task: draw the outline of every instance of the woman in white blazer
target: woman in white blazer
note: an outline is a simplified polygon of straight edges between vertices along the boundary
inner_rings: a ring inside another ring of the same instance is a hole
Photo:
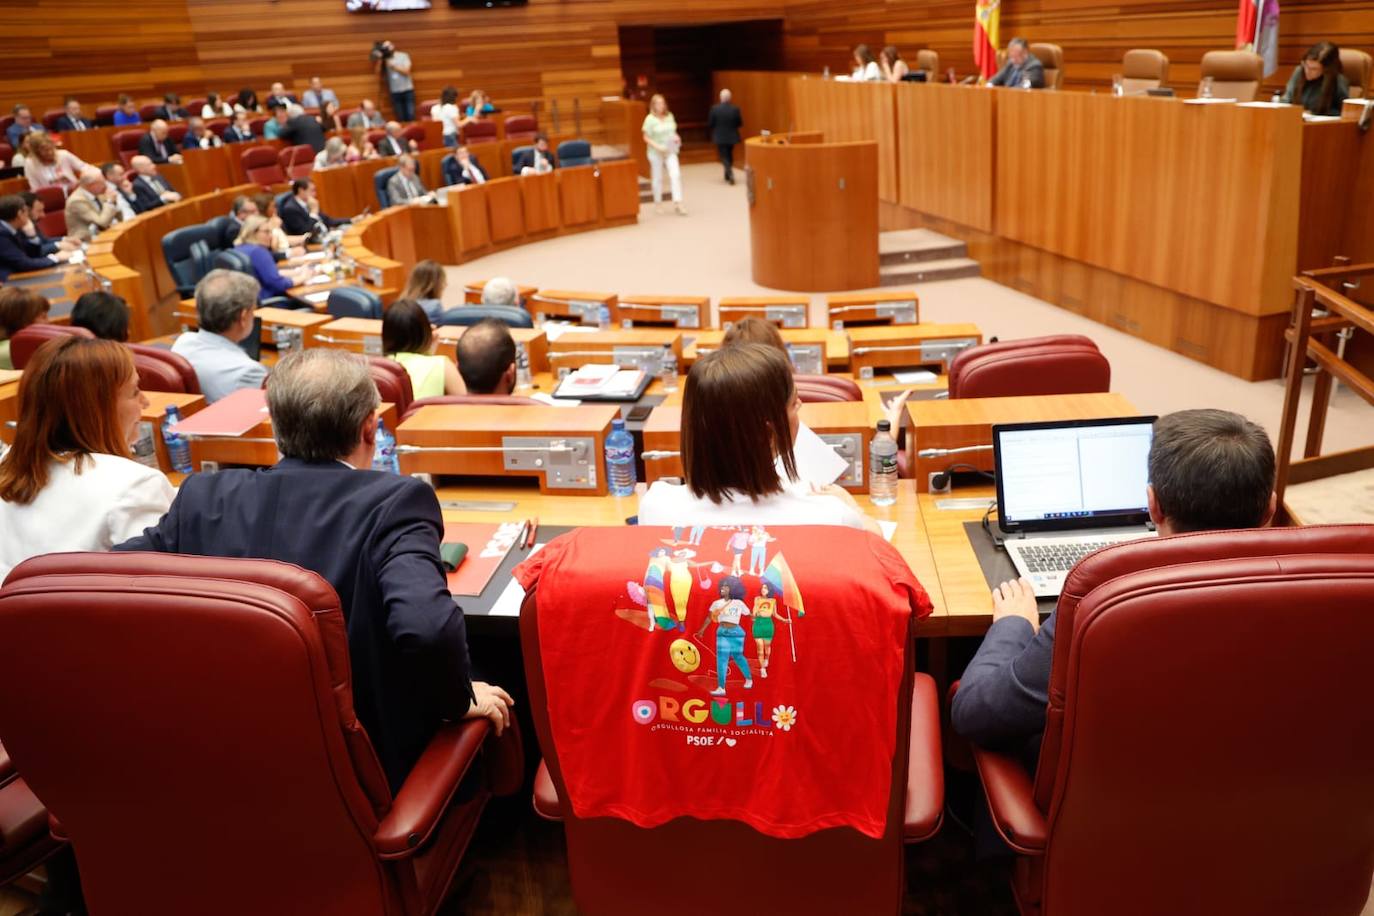
[[[0,461],[0,581],[25,558],[55,552],[106,550],[138,534],[161,519],[176,494],[161,471],[130,459],[132,445],[137,439],[141,412],[149,403],[140,390],[131,351],[118,342],[66,336],[42,345],[29,361],[20,383],[18,421],[13,444]]]

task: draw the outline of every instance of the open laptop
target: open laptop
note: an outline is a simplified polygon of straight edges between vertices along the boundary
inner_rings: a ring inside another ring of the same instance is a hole
[[[1036,597],[1057,597],[1068,573],[1083,556],[1108,545],[1154,535],[1147,504],[1148,458],[1155,416],[1010,424],[993,426],[998,522],[1006,549],[1019,573],[1032,583]]]

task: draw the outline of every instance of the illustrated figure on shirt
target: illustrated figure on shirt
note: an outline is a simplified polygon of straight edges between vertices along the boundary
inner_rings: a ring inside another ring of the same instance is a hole
[[[699,638],[712,621],[716,624],[716,660],[718,687],[709,693],[713,696],[725,695],[729,666],[732,661],[737,665],[744,678],[744,689],[750,689],[753,685],[752,674],[744,650],[745,633],[739,618],[749,615],[750,611],[743,601],[746,591],[743,582],[735,575],[720,579],[720,598],[711,604],[708,615],[695,635]]]
[[[673,603],[673,612],[676,619],[676,630],[685,632],[685,620],[687,615],[694,575],[691,561],[696,555],[695,551],[684,548],[673,551],[668,562],[670,595]]]
[[[750,545],[750,535],[748,531],[742,528],[732,533],[727,543],[727,547],[733,554],[731,570],[731,576],[737,577],[742,574],[742,557],[745,550]]]
[[[708,526],[702,525],[693,525],[691,529],[688,542],[687,543],[692,546],[700,546],[705,531]],[[683,529],[684,526],[674,526],[672,530],[673,532],[673,539],[675,543],[680,543]]]
[[[795,626],[792,619],[782,612],[783,607],[794,612],[798,620],[805,616],[804,602],[795,578],[783,554],[780,550],[775,555],[761,576],[761,594],[773,601],[771,616],[787,624],[792,662],[797,662]],[[760,646],[760,661],[771,655],[771,643],[766,647]],[[760,632],[756,622],[754,633],[756,640],[760,638]],[[764,628],[770,638],[773,634],[774,626]]]
[[[768,535],[766,531],[762,526],[754,525],[751,530],[749,537],[749,543],[751,547],[749,575],[762,575],[766,566],[766,554],[767,544],[777,539]]]
[[[778,609],[778,602],[772,587],[767,580],[762,580],[760,588],[760,595],[754,599],[752,614],[752,634],[755,641],[757,656],[761,677],[767,678],[772,643],[775,630],[774,618]]]
[[[665,548],[656,548],[650,555],[649,563],[644,575],[643,585],[648,615],[648,629],[652,632],[655,628],[655,624],[665,630],[674,628],[674,624],[669,616],[664,589],[667,577],[669,550]]]

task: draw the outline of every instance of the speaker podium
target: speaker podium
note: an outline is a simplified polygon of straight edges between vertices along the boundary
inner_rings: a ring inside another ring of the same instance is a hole
[[[755,283],[775,289],[811,292],[839,291],[876,287],[879,281],[878,226],[878,155],[875,141],[827,143],[820,132],[801,132],[752,138],[747,141],[747,171],[751,227],[752,273]]]

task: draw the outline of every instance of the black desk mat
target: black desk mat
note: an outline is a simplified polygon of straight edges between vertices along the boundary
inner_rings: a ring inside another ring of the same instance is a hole
[[[965,522],[963,527],[983,573],[986,582],[990,591],[1004,582],[1018,578],[1018,574],[1014,565],[1006,551],[996,545],[989,533],[984,530],[981,522]],[[1057,598],[1039,598],[1037,602],[1040,612],[1046,614],[1054,610],[1057,603]]]
[[[511,571],[530,554],[531,550],[516,545],[508,553],[479,596],[453,596],[455,600],[463,610],[465,617],[482,617],[492,621],[508,621],[510,626],[514,628],[518,617],[492,617],[490,612],[493,606],[511,580]],[[571,526],[553,526],[540,524],[534,541],[546,544],[555,537],[573,530]]]

